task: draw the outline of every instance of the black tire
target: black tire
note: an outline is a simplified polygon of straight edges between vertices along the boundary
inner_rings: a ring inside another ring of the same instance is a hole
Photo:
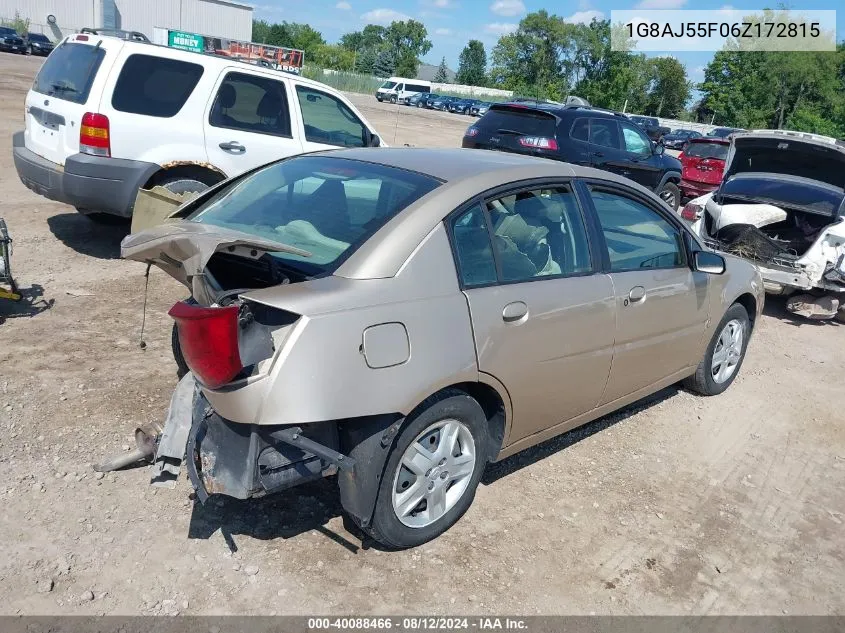
[[[210,185],[194,178],[190,178],[177,176],[165,177],[156,182],[154,186],[162,186],[172,193],[177,194],[194,193],[198,193],[208,189]]]
[[[724,392],[732,383],[741,370],[751,332],[751,323],[748,313],[742,305],[735,302],[726,312],[714,331],[713,336],[707,347],[704,357],[699,364],[695,373],[682,382],[685,387],[700,394],[707,396],[717,395]],[[714,379],[712,368],[713,356],[721,334],[731,320],[737,320],[742,324],[743,330],[742,350],[737,364],[732,374],[724,382],[718,382]]]
[[[391,104],[396,104],[397,102],[397,97],[398,96],[395,95],[391,96],[390,101]]]
[[[488,423],[483,410],[477,401],[461,391],[449,390],[425,400],[407,419],[388,457],[379,489],[371,525],[365,530],[377,542],[390,549],[402,549],[418,546],[435,538],[445,532],[458,521],[470,506],[487,461]],[[425,527],[409,527],[400,521],[393,507],[392,495],[404,452],[416,438],[432,424],[445,419],[458,420],[469,430],[475,444],[475,460],[474,469],[467,486],[462,495],[442,517]]]
[[[658,195],[676,212],[680,205],[681,197],[680,190],[676,184],[672,182],[666,182],[658,193]],[[669,198],[671,194],[671,200]]]
[[[77,212],[83,215],[92,222],[105,226],[119,226],[128,225],[131,219],[131,218],[100,212],[95,212],[80,208],[76,208]]]
[[[419,108],[423,108],[423,106],[422,102],[417,102],[416,107]]]

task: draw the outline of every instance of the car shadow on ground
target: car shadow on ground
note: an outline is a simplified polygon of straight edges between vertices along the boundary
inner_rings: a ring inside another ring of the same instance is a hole
[[[264,498],[243,501],[219,496],[211,497],[205,504],[195,503],[190,521],[188,538],[208,539],[219,529],[231,552],[238,551],[236,536],[246,536],[262,540],[287,539],[314,530],[355,554],[360,549],[386,549],[368,537],[344,515],[339,496],[336,479],[331,477],[302,485]],[[547,457],[620,422],[635,414],[677,394],[680,388],[673,386],[637,402],[627,408],[605,416],[584,426],[525,450],[500,462],[488,466],[480,482],[485,485],[491,485],[500,479]],[[327,527],[328,521],[339,516],[344,516],[344,529],[362,544],[351,542],[346,536]]]
[[[49,217],[47,221],[50,230],[57,239],[70,248],[81,254],[101,259],[116,259],[120,257],[120,242],[129,232],[129,221],[121,222],[119,217],[116,224],[99,224],[79,213],[66,213]]]
[[[26,288],[19,288],[18,291],[22,298],[19,302],[6,299],[0,299],[0,325],[7,319],[27,317],[33,317],[53,307],[55,299],[44,299],[44,290],[42,286],[38,284],[34,284]]]
[[[765,316],[777,319],[785,323],[796,327],[805,326],[835,326],[833,327],[844,325],[834,319],[819,320],[806,318],[802,316],[789,312],[786,308],[788,297],[767,295],[763,313]]]

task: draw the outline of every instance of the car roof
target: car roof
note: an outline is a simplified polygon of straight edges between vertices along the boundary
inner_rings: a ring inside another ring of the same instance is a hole
[[[556,176],[571,177],[577,174],[572,165],[543,158],[513,153],[457,148],[358,148],[329,151],[324,155],[376,163],[388,166],[424,174],[445,182],[455,181],[488,173],[491,183],[504,182],[503,174],[519,168],[529,168],[537,170],[537,176]]]

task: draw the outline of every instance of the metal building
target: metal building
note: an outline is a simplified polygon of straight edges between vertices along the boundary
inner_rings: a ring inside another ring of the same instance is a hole
[[[84,27],[96,27],[115,28],[143,33],[152,40],[154,27],[205,34],[217,37],[247,41],[251,40],[253,12],[252,6],[229,0],[0,0],[0,19],[11,20],[18,16],[24,20],[29,19],[30,31],[44,33],[55,41]],[[51,23],[47,16],[55,16],[55,23]]]

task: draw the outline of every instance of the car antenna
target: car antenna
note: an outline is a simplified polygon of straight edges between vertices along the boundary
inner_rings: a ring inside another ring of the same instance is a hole
[[[142,321],[140,333],[139,347],[144,351],[146,348],[146,343],[144,339],[145,322],[147,302],[148,292],[149,278],[151,263],[147,263],[145,274],[145,281],[144,298],[142,312]]]

